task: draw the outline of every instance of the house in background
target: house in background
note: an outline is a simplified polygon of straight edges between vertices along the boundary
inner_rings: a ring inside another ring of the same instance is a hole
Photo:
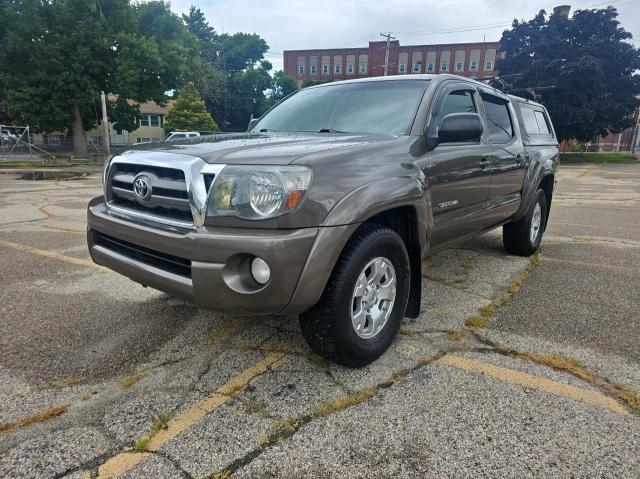
[[[137,143],[147,143],[163,139],[165,134],[163,128],[165,115],[170,111],[176,100],[169,100],[163,107],[152,101],[139,104],[140,113],[137,119],[138,128],[132,132],[122,131],[120,134],[114,130],[113,124],[109,123],[110,146],[125,146]],[[32,135],[33,144],[47,151],[65,151],[73,149],[73,139],[71,133],[67,134],[63,131],[44,133],[36,133]],[[95,128],[86,132],[89,153],[103,150],[103,131],[101,125],[97,125]],[[114,101],[115,97],[109,95],[109,101]],[[134,104],[133,100],[128,100],[130,104]]]
[[[154,102],[147,102],[139,104],[140,113],[137,120],[138,128],[131,132],[122,131],[120,135],[114,130],[112,124],[109,125],[110,137],[111,145],[128,145],[138,143],[146,143],[161,140],[166,135],[163,128],[165,115],[170,111],[176,100],[169,100],[163,107]],[[101,136],[101,126],[86,134]],[[135,104],[130,99],[129,104]]]

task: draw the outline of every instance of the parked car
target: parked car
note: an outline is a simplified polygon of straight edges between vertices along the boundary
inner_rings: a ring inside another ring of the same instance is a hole
[[[200,132],[190,131],[173,131],[168,133],[167,133],[165,137],[165,141],[171,141],[187,139],[192,138],[196,138],[201,136]]]
[[[542,105],[507,95],[484,84],[454,75],[401,75],[329,83],[298,91],[265,113],[246,133],[128,152],[110,159],[104,170],[104,196],[91,200],[88,210],[88,243],[93,260],[142,284],[194,301],[201,307],[225,312],[299,314],[302,333],[313,351],[351,368],[363,366],[378,358],[391,344],[404,317],[418,317],[421,303],[421,261],[423,257],[502,226],[505,249],[512,254],[530,256],[540,247],[552,200],[559,146],[548,114]]]

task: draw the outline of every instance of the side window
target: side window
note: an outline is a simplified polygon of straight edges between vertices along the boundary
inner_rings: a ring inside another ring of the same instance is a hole
[[[508,107],[507,101],[489,94],[481,93],[481,95],[485,109],[486,116],[488,124],[488,131],[491,143],[508,143],[513,136],[513,129]]]
[[[550,135],[551,133],[544,113],[541,111],[536,110],[535,113],[535,117],[537,121],[539,130],[540,130],[540,134],[545,135]]]
[[[526,131],[530,135],[551,135],[551,131],[545,114],[542,111],[534,109],[521,104],[520,109]]]
[[[439,122],[445,116],[452,113],[473,113],[477,112],[473,97],[473,92],[469,90],[457,90],[449,93],[445,99],[437,116]]]
[[[520,109],[524,124],[525,129],[529,135],[538,135],[539,131],[538,124],[536,119],[534,110],[523,105],[520,108]]]

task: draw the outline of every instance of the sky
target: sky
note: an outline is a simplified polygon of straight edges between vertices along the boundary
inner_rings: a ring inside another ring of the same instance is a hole
[[[570,4],[573,10],[588,8],[604,8],[608,5],[615,6],[619,13],[618,19],[623,27],[634,35],[633,43],[640,48],[640,0],[620,0],[614,1],[592,0],[557,1],[529,0],[275,0],[171,0],[172,10],[178,13],[187,13],[192,3],[201,9],[211,25],[220,33],[233,33],[238,32],[257,33],[265,39],[270,48],[266,58],[273,64],[275,70],[282,69],[282,50],[368,46],[368,40],[380,40],[380,32],[390,32],[399,40],[401,45],[489,41],[497,41],[514,18],[531,19],[541,8],[550,12],[555,5]]]

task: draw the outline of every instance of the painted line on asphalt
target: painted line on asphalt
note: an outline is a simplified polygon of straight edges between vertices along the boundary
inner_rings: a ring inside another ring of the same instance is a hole
[[[45,250],[17,243],[4,240],[0,240],[0,246],[4,246],[15,250],[40,256],[80,266],[92,268],[106,271],[107,269],[89,260],[63,255],[49,250]]]
[[[629,415],[628,411],[615,400],[597,391],[589,390],[569,385],[524,372],[497,366],[477,360],[453,355],[446,355],[437,360],[438,363],[455,367],[464,370],[488,375],[500,380],[532,388],[574,400],[605,408],[622,415]]]
[[[41,249],[17,243],[4,240],[0,240],[0,245],[9,248],[19,251],[36,255],[80,266],[97,269],[103,271],[107,271],[107,269],[92,262],[92,261],[60,254],[53,251]]]
[[[169,420],[166,429],[161,429],[149,439],[147,447],[148,451],[156,451],[169,441],[191,426],[197,423],[206,415],[212,412],[229,400],[233,394],[241,390],[248,385],[250,381],[267,371],[269,367],[276,366],[286,355],[282,353],[271,353],[266,357],[249,367],[220,387],[210,396]],[[98,479],[117,478],[131,469],[147,457],[150,453],[143,453],[123,452],[111,458],[98,468]]]
[[[582,267],[600,268],[613,270],[618,271],[623,271],[636,272],[639,270],[637,268],[613,265],[594,262],[587,262],[574,260],[570,260],[561,258],[556,258],[544,255],[542,261],[543,262],[549,262],[558,263]]]
[[[84,234],[88,233],[86,229],[80,229],[60,226],[52,225],[37,225],[40,227],[52,230],[73,233]]]

